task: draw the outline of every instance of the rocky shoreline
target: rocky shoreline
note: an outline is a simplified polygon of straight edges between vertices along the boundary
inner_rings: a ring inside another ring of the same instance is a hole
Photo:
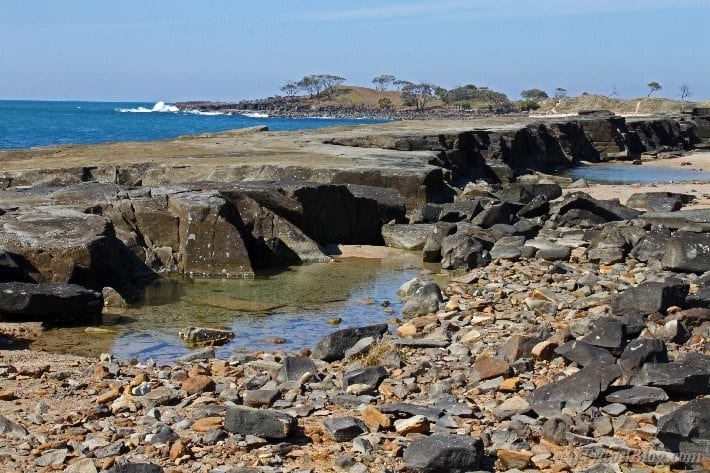
[[[710,141],[710,119],[700,116],[689,119],[656,118],[637,122],[611,117],[529,123],[498,123],[474,130],[455,128],[462,124],[389,124],[382,127],[285,134],[251,131],[202,136],[157,143],[0,152],[0,171],[7,189],[0,191],[0,274],[3,278],[0,311],[4,320],[93,323],[104,305],[124,304],[138,297],[142,284],[164,272],[177,272],[195,277],[250,277],[256,267],[329,261],[321,246],[327,243],[380,244],[421,252],[424,261],[439,263],[449,283],[439,288],[424,275],[399,289],[405,308],[386,324],[338,330],[301,353],[235,353],[227,360],[215,360],[213,350],[199,350],[167,367],[137,360],[94,359],[20,350],[0,350],[0,462],[7,471],[133,472],[154,471],[246,472],[369,471],[661,471],[709,468],[710,304],[710,209],[696,205],[708,195],[672,192],[672,188],[634,195],[626,203],[592,198],[584,186],[541,174],[580,162],[619,158],[644,160],[706,147]]]

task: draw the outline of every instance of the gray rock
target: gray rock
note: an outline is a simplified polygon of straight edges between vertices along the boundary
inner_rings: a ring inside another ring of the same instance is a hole
[[[678,453],[707,455],[710,450],[710,398],[694,399],[658,420],[658,439],[670,450]]]
[[[150,434],[146,436],[146,441],[147,441],[155,445],[161,446],[166,444],[169,442],[177,440],[179,437],[177,433],[169,426],[163,426],[158,432],[154,434]]]
[[[379,340],[388,330],[387,324],[377,324],[353,328],[342,329],[325,336],[318,344],[313,351],[311,356],[316,359],[327,361],[334,361],[342,359],[345,355],[345,351],[352,347],[361,339],[367,337],[372,337]]]
[[[627,206],[639,209],[644,209],[655,212],[670,212],[678,210],[686,203],[692,202],[696,197],[689,194],[683,194],[668,192],[647,192],[645,193],[635,193],[630,196],[626,203]]]
[[[599,200],[595,199],[583,192],[575,192],[566,195],[553,211],[559,214],[563,214],[569,210],[574,209],[586,210],[599,216],[608,221],[631,220],[636,218],[641,214],[636,210],[620,204],[618,200]]]
[[[156,464],[152,463],[143,463],[123,462],[125,463],[120,463],[108,470],[107,473],[161,473],[164,471],[163,468]]]
[[[285,413],[267,409],[257,409],[235,405],[228,407],[224,421],[224,427],[227,431],[244,435],[250,434],[269,439],[282,439],[287,437],[295,428],[297,424],[296,419]]]
[[[402,416],[411,417],[419,415],[423,416],[431,422],[435,422],[444,414],[445,410],[440,406],[435,405],[433,406],[399,402],[399,403],[386,404],[378,407],[381,412],[398,416]]]
[[[665,253],[667,244],[671,236],[671,230],[661,225],[654,225],[645,237],[642,238],[634,247],[629,254],[642,262],[646,262],[652,259],[661,260]]]
[[[668,242],[662,262],[663,269],[685,272],[701,273],[710,270],[710,235],[707,233],[695,233],[683,231],[677,231]]]
[[[440,303],[444,301],[439,286],[435,283],[431,282],[427,282],[414,293],[407,301],[401,312],[405,315],[412,316],[425,315],[429,313],[434,313],[438,311]]]
[[[483,228],[489,228],[497,224],[508,224],[512,223],[513,213],[510,203],[504,202],[503,203],[495,204],[483,210],[470,220],[472,223]]]
[[[411,471],[423,473],[441,473],[445,472],[456,473],[461,473],[477,469],[483,452],[483,442],[478,438],[467,435],[438,435],[428,437],[417,438],[410,443],[404,451],[403,458],[406,467]]]
[[[0,434],[5,435],[16,438],[25,438],[28,434],[27,430],[19,424],[10,420],[2,415],[0,415]]]
[[[664,312],[668,307],[675,306],[684,306],[686,297],[689,289],[689,285],[674,281],[668,282],[645,282],[625,290],[624,292],[614,297],[611,302],[611,311],[616,314],[637,313],[644,315],[650,314],[656,312]]]
[[[550,206],[549,201],[546,196],[541,195],[537,195],[531,199],[528,203],[517,212],[517,216],[521,218],[532,218],[541,216],[549,214]]]
[[[675,362],[673,363],[647,363],[642,366],[638,373],[631,378],[630,384],[635,385],[659,387],[670,393],[685,394],[710,394],[710,366],[695,366],[684,363]]]
[[[152,390],[141,398],[141,403],[149,409],[165,405],[172,405],[177,403],[180,398],[178,391],[167,386],[163,386]]]
[[[243,401],[244,405],[255,408],[271,406],[280,396],[280,391],[277,389],[259,389],[255,390],[248,390],[243,392]]]
[[[35,460],[35,465],[42,467],[52,466],[57,467],[63,465],[68,453],[68,449],[64,448],[60,449],[52,449],[44,451],[40,457]]]
[[[362,434],[368,432],[368,430],[364,423],[358,418],[348,416],[346,417],[329,418],[324,423],[326,434],[333,440],[339,442],[345,442],[350,441]]]
[[[605,364],[613,364],[616,360],[612,354],[607,349],[584,342],[585,341],[572,340],[561,345],[555,349],[555,353],[559,354],[570,361],[574,362],[583,367]]]
[[[659,388],[644,386],[635,386],[616,390],[606,396],[605,401],[612,403],[620,403],[628,406],[631,405],[636,406],[660,403],[669,400],[668,396],[664,390]]]
[[[434,225],[430,224],[392,224],[382,226],[382,236],[386,246],[408,250],[419,250],[423,249],[424,245],[433,231]]]
[[[458,233],[453,235],[445,237],[442,242],[441,248],[442,268],[447,269],[461,269],[468,270],[487,265],[491,260],[490,254],[484,248],[481,242],[470,236],[465,234]]]
[[[613,365],[589,366],[570,376],[559,381],[547,384],[532,391],[527,399],[532,408],[539,416],[552,417],[559,414],[564,407],[577,411],[586,410],[613,381],[620,376],[621,372],[619,366]]]
[[[222,330],[209,328],[195,327],[187,327],[187,328],[179,332],[179,336],[186,344],[191,345],[207,344],[208,343],[216,345],[224,344],[235,337],[234,331]]]
[[[412,212],[410,218],[410,223],[416,224],[425,223],[433,223],[437,222],[444,206],[440,204],[426,203],[416,207]]]
[[[441,259],[441,250],[443,239],[448,236],[456,232],[457,228],[454,223],[446,222],[437,222],[434,227],[429,237],[425,243],[423,249],[423,253],[422,257],[424,262],[439,262]]]
[[[309,372],[316,376],[318,375],[318,370],[314,362],[309,357],[301,356],[287,356],[284,360],[281,368],[276,379],[280,382],[293,381],[299,381],[304,374]]]
[[[620,357],[618,363],[624,372],[632,372],[639,368],[645,363],[649,362],[658,363],[664,363],[668,362],[668,358],[665,345],[661,340],[642,338],[637,338],[628,343]]]
[[[103,299],[101,293],[73,284],[36,284],[17,282],[0,283],[0,320],[40,321],[55,324],[63,324],[93,321],[99,317],[103,308]]]
[[[343,375],[343,388],[346,389],[351,385],[360,384],[368,386],[366,392],[372,392],[376,391],[382,381],[388,377],[389,375],[386,369],[381,366],[372,366],[358,369],[347,372]]]

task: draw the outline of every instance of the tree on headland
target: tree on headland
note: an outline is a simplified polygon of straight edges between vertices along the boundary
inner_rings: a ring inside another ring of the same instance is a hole
[[[394,105],[390,98],[386,97],[385,97],[378,99],[378,104],[379,108],[386,110],[388,110],[394,108]]]
[[[379,75],[372,80],[372,83],[375,85],[375,89],[379,91],[383,91],[387,89],[390,85],[396,81],[395,76],[391,75]]]
[[[536,101],[543,100],[549,98],[548,94],[543,90],[535,88],[531,89],[524,90],[519,94],[524,100],[529,101]]]
[[[521,111],[529,111],[536,110],[540,108],[540,104],[536,101],[531,99],[524,99],[526,100],[521,100],[516,102],[516,104]]]
[[[339,76],[327,74],[317,76],[322,88],[322,94],[327,98],[332,98],[333,93],[335,88],[340,85],[345,81],[345,78]]]
[[[680,96],[682,101],[686,101],[687,98],[692,95],[693,92],[688,84],[684,82],[684,83],[681,84],[680,89]]]
[[[413,83],[409,81],[405,80],[396,80],[391,84],[394,86],[400,91],[406,86],[411,85],[413,85]]]
[[[300,89],[300,87],[294,82],[288,82],[288,83],[281,87],[281,91],[288,97],[290,98],[294,98],[298,93]]]
[[[557,89],[556,87],[554,94],[554,98],[560,99],[563,98],[567,97],[567,90],[563,88],[559,87]]]
[[[402,99],[404,104],[408,106],[415,106],[417,110],[421,110],[425,108],[427,103],[431,98],[433,96],[437,86],[428,82],[423,82],[418,84],[410,83],[402,87]]]
[[[304,90],[309,94],[311,98],[323,96],[327,98],[331,98],[335,87],[343,83],[345,79],[339,76],[327,74],[322,74],[318,75],[311,75],[305,76],[299,81],[293,84],[297,89],[295,90]],[[286,87],[290,84],[287,84],[283,87]],[[282,91],[286,92],[282,87]]]
[[[647,84],[647,86],[650,89],[648,94],[647,97],[650,97],[652,93],[658,91],[662,89],[662,85],[656,81],[652,81]]]

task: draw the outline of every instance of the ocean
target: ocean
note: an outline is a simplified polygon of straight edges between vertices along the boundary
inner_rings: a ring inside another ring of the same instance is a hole
[[[286,118],[268,117],[263,114],[231,115],[214,113],[182,112],[163,102],[151,103],[129,102],[27,101],[0,101],[0,149],[22,149],[40,146],[68,144],[91,144],[120,141],[146,141],[175,138],[179,136],[266,125],[272,131],[279,131],[382,122],[374,119],[339,119],[322,117],[304,118]]]

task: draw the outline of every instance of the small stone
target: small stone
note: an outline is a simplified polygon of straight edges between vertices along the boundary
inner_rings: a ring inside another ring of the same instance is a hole
[[[477,360],[473,365],[473,369],[476,371],[479,380],[484,380],[501,376],[507,376],[510,371],[510,365],[505,360],[498,358],[485,358]]]
[[[68,454],[68,449],[52,449],[44,452],[40,457],[35,460],[35,463],[37,466],[44,467],[50,466],[55,467],[59,466],[63,464]]]
[[[75,461],[68,465],[64,472],[65,473],[97,473],[97,469],[92,459],[88,458],[82,458]]]
[[[120,391],[116,388],[117,389],[112,389],[98,396],[96,402],[101,405],[104,405],[113,402],[121,396]]]
[[[333,440],[337,442],[345,442],[353,440],[356,437],[367,432],[367,427],[361,420],[350,416],[327,419],[324,424],[325,430],[328,436]]]
[[[509,470],[512,469],[525,469],[534,455],[532,452],[523,450],[513,450],[501,449],[496,452],[499,461],[503,469]]]
[[[191,426],[191,430],[198,432],[207,432],[212,430],[219,429],[223,427],[223,421],[222,417],[205,417],[195,421]]]
[[[498,389],[503,392],[517,392],[521,382],[519,377],[508,378],[503,380],[499,386]]]
[[[329,319],[328,318],[327,323],[333,325],[337,325],[341,323],[342,322],[342,318],[338,317],[333,317]]]
[[[182,389],[186,391],[188,395],[199,394],[205,392],[213,392],[217,386],[214,381],[211,377],[204,375],[196,375],[188,378],[182,382]]]
[[[183,441],[182,439],[178,439],[172,446],[169,452],[169,456],[170,460],[175,461],[180,458],[190,454],[190,451]]]
[[[15,396],[13,391],[6,390],[4,391],[0,391],[0,400],[3,401],[9,401],[14,400]]]
[[[558,344],[552,341],[547,340],[539,343],[534,346],[531,352],[534,358],[540,360],[549,361],[553,359],[555,355],[555,349],[557,348]]]
[[[403,456],[404,463],[407,468],[416,472],[460,472],[478,469],[484,445],[480,439],[469,435],[446,435],[438,434],[433,436],[418,438],[412,441],[404,451]]]
[[[366,405],[363,409],[361,413],[362,419],[366,425],[376,432],[379,428],[388,429],[391,427],[392,423],[391,419],[385,414],[380,411],[375,407],[371,405]]]
[[[605,398],[607,402],[612,402],[635,406],[652,404],[656,404],[662,402],[667,401],[669,398],[665,391],[661,388],[645,386],[634,386],[632,387],[617,390],[609,394]]]
[[[394,422],[395,431],[401,435],[405,435],[413,433],[428,433],[430,428],[429,421],[422,414],[405,419],[399,419]]]

